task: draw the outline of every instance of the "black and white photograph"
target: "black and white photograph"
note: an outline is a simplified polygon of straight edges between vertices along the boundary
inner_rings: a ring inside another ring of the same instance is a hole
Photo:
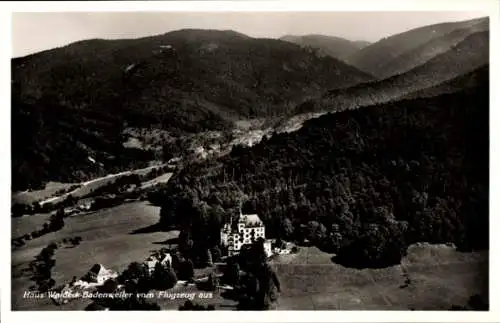
[[[265,11],[256,6],[253,11],[165,10],[107,11],[66,11],[12,12],[10,67],[10,233],[10,301],[10,311],[464,311],[490,311],[490,25],[497,17],[484,10],[457,10],[450,0],[448,10],[420,11],[367,10]]]

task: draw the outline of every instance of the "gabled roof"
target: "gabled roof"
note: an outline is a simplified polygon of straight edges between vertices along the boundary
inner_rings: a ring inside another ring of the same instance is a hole
[[[89,273],[99,274],[102,270],[106,270],[103,265],[99,264],[95,264],[89,271]]]
[[[246,226],[262,226],[263,224],[261,220],[257,214],[248,214],[244,215],[241,215],[239,219],[239,222],[244,222]]]
[[[97,275],[114,274],[116,273],[111,270],[107,269],[101,264],[96,264],[92,266],[88,273],[89,274]]]

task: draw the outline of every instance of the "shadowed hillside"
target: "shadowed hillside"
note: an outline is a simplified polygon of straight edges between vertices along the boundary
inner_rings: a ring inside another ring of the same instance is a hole
[[[181,106],[188,116],[199,110],[211,111],[222,116],[260,116],[279,115],[287,105],[330,88],[344,87],[372,79],[371,77],[331,57],[318,57],[308,51],[282,41],[267,39],[255,39],[230,31],[198,30],[179,30],[159,36],[130,40],[94,40],[78,42],[68,46],[13,60],[13,81],[21,85],[21,98],[37,100],[50,94],[59,95],[59,100],[73,108],[77,105],[103,109],[106,102],[110,97],[116,100],[126,95],[127,99],[120,109],[126,118],[132,114],[149,125],[151,117],[160,115],[170,123],[172,117],[177,117]]]
[[[471,20],[458,22],[435,24],[414,29],[384,38],[368,46],[346,58],[346,62],[360,69],[380,78],[384,78],[407,71],[438,55],[454,45],[469,34],[480,31],[487,30],[489,22],[488,18],[480,18]]]
[[[235,147],[229,156],[224,157],[222,165],[207,163],[189,166],[163,190],[151,195],[151,199],[162,205],[161,223],[165,225],[175,223],[194,241],[193,253],[198,254],[217,241],[218,229],[207,230],[205,224],[212,225],[227,221],[242,195],[246,198],[243,212],[255,212],[262,216],[268,236],[299,241],[307,241],[325,250],[337,253],[336,262],[353,268],[383,267],[398,263],[405,254],[407,245],[418,242],[442,243],[453,242],[462,250],[488,249],[488,169],[489,97],[488,83],[483,83],[467,91],[428,98],[400,101],[330,114],[307,121],[301,129],[295,132],[275,135],[250,148]]]
[[[425,63],[403,74],[394,76],[383,80],[358,85],[347,89],[331,90],[320,99],[308,101],[298,107],[296,114],[317,111],[339,111],[395,100],[407,94],[434,86],[470,72],[489,63],[489,31],[484,31],[472,34],[446,52],[437,56]]]
[[[440,37],[436,37],[422,45],[405,52],[393,60],[389,62],[380,68],[380,71],[377,75],[382,78],[388,77],[406,72],[416,67],[425,63],[435,57],[449,50],[470,35],[477,32],[488,31],[489,29],[489,21],[486,19],[482,19],[475,24],[454,30]]]
[[[372,77],[330,57],[320,57],[295,45],[277,40],[251,38],[232,31],[198,30],[180,30],[158,36],[125,40],[107,40],[97,39],[82,41],[63,47],[12,60],[13,110],[13,175],[14,189],[21,189],[50,180],[67,181],[81,179],[120,167],[128,167],[127,160],[139,161],[129,149],[123,150],[121,133],[124,127],[160,128],[177,136],[207,130],[226,130],[232,128],[234,121],[242,118],[278,116],[306,98],[315,96],[329,89],[343,87],[369,81]],[[86,160],[90,156],[103,164],[95,166]],[[29,129],[24,124],[34,124]]]
[[[344,60],[366,46],[370,45],[370,43],[365,41],[351,41],[343,38],[323,35],[310,35],[300,36],[288,35],[280,38],[282,40],[289,42],[294,43],[303,47],[309,47],[317,49],[321,53],[342,60]]]
[[[404,96],[405,99],[415,99],[420,98],[437,96],[443,94],[458,92],[469,89],[473,89],[481,84],[487,83],[489,78],[489,65],[483,66],[469,73],[460,76],[432,87],[417,91]]]

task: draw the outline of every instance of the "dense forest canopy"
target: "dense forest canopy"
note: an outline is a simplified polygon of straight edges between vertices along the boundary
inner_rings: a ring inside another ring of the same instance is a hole
[[[212,130],[223,131],[232,129],[236,120],[259,117],[280,116],[305,99],[332,89],[369,81],[374,77],[331,57],[320,57],[314,52],[280,40],[252,38],[230,31],[202,30],[189,29],[170,32],[162,35],[137,39],[113,40],[94,39],[77,42],[69,45],[12,60],[13,170],[14,189],[38,188],[45,182],[52,180],[65,182],[85,179],[136,165],[131,160],[153,159],[151,151],[136,157],[137,152],[124,149],[122,133],[126,127],[164,130],[176,137]],[[102,165],[93,165],[85,160],[89,156],[100,161]]]
[[[421,241],[436,243],[454,242],[462,250],[488,247],[488,173],[488,132],[488,84],[463,92],[422,99],[406,100],[327,115],[309,121],[297,132],[275,135],[250,148],[235,147],[229,156],[224,157],[221,163],[193,164],[172,180],[167,189],[151,195],[151,201],[162,205],[161,220],[162,225],[178,225],[195,245],[217,245],[219,223],[227,220],[242,197],[246,199],[244,210],[258,213],[265,222],[267,235],[300,241],[307,240],[322,248],[337,252],[340,258],[347,253],[355,265],[382,266],[398,262],[409,244]]]
[[[297,44],[303,47],[308,47],[316,49],[322,54],[330,56],[344,61],[351,56],[363,48],[370,45],[370,43],[366,41],[352,41],[344,38],[331,36],[312,34],[300,36],[291,35],[287,35],[280,38],[282,40]]]

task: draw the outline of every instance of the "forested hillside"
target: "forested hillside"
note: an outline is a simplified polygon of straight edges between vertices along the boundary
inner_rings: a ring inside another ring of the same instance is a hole
[[[456,29],[439,37],[432,38],[431,40],[421,45],[403,53],[394,59],[381,66],[377,75],[381,78],[385,78],[404,73],[414,68],[423,64],[437,56],[451,49],[470,35],[475,33],[489,30],[489,23],[488,19],[481,19],[475,24]]]
[[[348,86],[374,78],[338,60],[328,57],[318,57],[309,51],[290,43],[272,39],[256,39],[231,31],[185,29],[171,32],[158,36],[126,40],[90,40],[78,42],[67,46],[12,60],[13,81],[20,84],[21,99],[37,99],[56,94],[59,101],[70,109],[84,108],[105,109],[115,101],[126,97],[120,109],[126,121],[149,125],[153,117],[161,117],[166,127],[191,127],[193,123],[202,120],[197,118],[171,124],[174,117],[178,119],[195,114],[212,112],[222,117],[241,116],[266,116],[278,114],[290,104],[303,98],[328,89]]]
[[[44,182],[50,180],[65,182],[88,180],[90,175],[104,176],[108,171],[115,172],[132,167],[140,167],[146,165],[147,161],[152,159],[152,152],[135,149],[124,149],[120,132],[121,125],[119,117],[112,118],[105,112],[99,112],[82,109],[74,112],[50,101],[42,100],[35,102],[20,102],[18,96],[13,96],[12,123],[12,191],[20,190],[30,187],[34,188],[43,186]]]
[[[382,80],[357,85],[346,89],[336,89],[329,91],[319,99],[311,99],[298,106],[296,113],[304,113],[318,111],[338,111],[381,103],[399,99],[410,93],[432,87],[473,71],[489,63],[489,31],[484,31],[472,34],[446,52],[435,57],[424,64],[414,68],[405,73]]]
[[[474,88],[480,85],[488,82],[489,76],[489,65],[483,66],[471,72],[452,79],[432,87],[431,87],[414,92],[403,97],[406,99],[412,99],[436,96],[442,94],[458,92],[469,89]]]
[[[162,205],[161,224],[165,226],[173,225],[182,227],[181,243],[195,251],[217,244],[219,225],[233,214],[240,198],[245,195],[244,211],[258,213],[265,222],[267,234],[300,241],[307,240],[324,249],[337,252],[339,261],[349,261],[352,266],[385,266],[399,262],[409,244],[421,241],[436,243],[454,242],[462,251],[472,248],[488,248],[488,173],[488,112],[488,84],[482,84],[475,89],[426,99],[406,100],[327,115],[309,121],[297,132],[275,135],[251,148],[234,148],[230,156],[225,157],[222,164],[195,164],[187,168],[170,182],[168,188],[150,196],[152,202]]]
[[[348,86],[374,79],[369,75],[331,57],[321,57],[294,44],[272,39],[256,39],[231,31],[201,30],[178,30],[160,36],[123,40],[88,40],[12,60],[13,180],[15,190],[38,187],[48,180],[69,181],[81,180],[120,168],[126,168],[136,152],[122,149],[122,132],[125,127],[154,128],[167,131],[175,137],[202,131],[231,129],[235,120],[256,117],[277,116],[291,110],[294,105],[329,89]],[[88,161],[89,156],[102,164],[94,164]]]
[[[280,38],[282,40],[297,44],[303,47],[308,47],[316,49],[321,53],[337,59],[343,60],[352,55],[361,49],[371,44],[365,41],[351,41],[343,38],[323,35],[307,35],[301,36],[287,35]]]
[[[406,71],[414,67],[418,66],[420,58],[429,59],[440,53],[439,47],[443,46],[447,47],[456,44],[452,33],[458,30],[462,30],[464,37],[474,32],[487,30],[489,21],[488,18],[479,18],[471,20],[436,24],[420,27],[384,38],[356,52],[345,60],[346,62],[358,68],[382,79]]]

